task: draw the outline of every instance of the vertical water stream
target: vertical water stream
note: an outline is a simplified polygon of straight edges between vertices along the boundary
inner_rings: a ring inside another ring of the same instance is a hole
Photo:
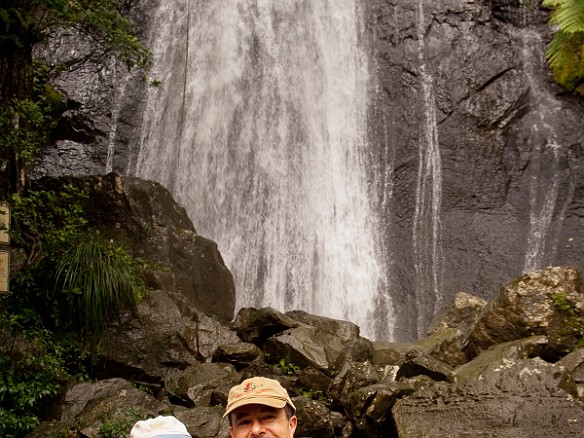
[[[237,283],[237,308],[271,306],[280,310],[303,309],[313,313],[352,321],[360,326],[364,337],[391,339],[391,327],[376,325],[373,313],[391,314],[391,309],[378,309],[376,296],[379,285],[387,283],[377,251],[376,216],[370,205],[366,176],[365,134],[368,87],[368,59],[361,42],[362,18],[358,0],[227,0],[210,2],[186,0],[161,4],[155,20],[156,33],[151,44],[155,59],[153,75],[162,81],[161,88],[150,89],[134,173],[164,183],[188,212],[199,233],[216,241]]]
[[[422,95],[423,121],[420,130],[416,195],[413,230],[413,250],[414,258],[416,307],[418,311],[417,324],[419,337],[424,335],[425,326],[435,312],[441,305],[442,261],[440,212],[442,192],[442,166],[438,140],[438,133],[436,117],[436,108],[433,79],[427,68],[424,53],[424,44],[426,27],[423,0],[418,3],[417,30],[419,66],[419,77]]]
[[[557,140],[555,117],[560,110],[560,106],[554,95],[537,79],[545,76],[536,72],[541,66],[546,45],[542,42],[541,35],[529,26],[529,15],[526,11],[525,27],[521,30],[520,37],[523,43],[522,54],[530,95],[532,135],[529,141],[532,155],[527,168],[529,183],[529,218],[523,271],[528,272],[545,267],[552,262],[555,256],[562,224],[575,189],[573,179],[569,186],[569,193],[559,193],[563,176],[561,160],[567,154]]]
[[[131,75],[128,71],[118,79],[118,84],[115,91],[115,96],[113,100],[112,115],[113,124],[110,130],[108,138],[108,145],[105,169],[105,174],[112,172],[114,162],[116,141],[118,133],[118,125],[120,109],[122,103],[125,96],[126,89],[131,76]],[[113,76],[117,77],[116,60],[112,58],[111,66],[114,72]]]

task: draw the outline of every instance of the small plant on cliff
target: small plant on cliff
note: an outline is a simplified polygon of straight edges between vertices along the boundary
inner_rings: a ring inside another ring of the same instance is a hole
[[[84,192],[70,185],[63,185],[60,191],[28,191],[25,195],[12,195],[13,235],[13,244],[21,249],[25,257],[25,268],[11,281],[12,296],[11,305],[15,308],[32,308],[40,314],[48,328],[65,330],[75,329],[88,336],[98,335],[107,324],[108,319],[124,308],[132,308],[145,295],[145,287],[142,278],[140,260],[133,257],[121,246],[87,229],[82,203],[87,196]]]
[[[286,359],[282,358],[276,365],[276,367],[281,369],[284,373],[289,375],[293,375],[297,372],[296,371],[300,370],[300,367],[290,362],[287,362]]]
[[[110,318],[116,315],[121,309],[134,307],[145,294],[145,287],[133,259],[122,247],[102,238],[98,233],[88,239],[72,247],[62,256],[57,265],[55,288],[65,297],[66,311],[70,312],[70,318],[77,318],[77,323],[86,335],[98,335],[105,329]]]
[[[78,188],[65,184],[58,191],[50,190],[30,190],[23,194],[13,194],[10,199],[13,226],[11,239],[14,246],[19,247],[26,255],[25,267],[34,269],[46,258],[54,262],[60,257],[66,247],[76,242],[83,234],[83,229],[87,222],[83,215],[82,201],[87,198],[87,194]]]

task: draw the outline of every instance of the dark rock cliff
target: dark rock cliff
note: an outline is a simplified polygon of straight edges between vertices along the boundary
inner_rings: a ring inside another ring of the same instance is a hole
[[[367,1],[367,22],[377,84],[371,100],[370,129],[376,155],[384,160],[384,173],[391,176],[392,196],[381,216],[387,218],[386,245],[394,254],[391,277],[403,294],[391,294],[397,309],[398,327],[405,338],[415,335],[416,329],[411,322],[417,320],[418,334],[423,331],[433,312],[457,291],[467,291],[483,298],[494,296],[496,286],[522,273],[553,264],[570,264],[582,269],[582,242],[584,177],[583,173],[584,100],[566,94],[552,83],[543,57],[550,35],[547,11],[539,7],[540,2],[506,1],[395,1]]]

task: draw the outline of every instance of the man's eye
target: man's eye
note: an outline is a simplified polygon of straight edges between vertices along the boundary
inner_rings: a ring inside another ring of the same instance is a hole
[[[250,420],[248,419],[242,419],[237,421],[237,425],[240,426],[246,425],[250,423]]]

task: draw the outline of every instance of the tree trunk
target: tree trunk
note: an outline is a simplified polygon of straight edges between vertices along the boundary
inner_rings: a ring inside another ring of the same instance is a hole
[[[34,38],[31,32],[32,26],[28,25],[26,19],[32,16],[28,2],[24,0],[4,0],[3,16],[0,20],[0,109],[4,113],[14,100],[31,98],[33,90],[32,63],[32,50],[34,43]],[[12,145],[4,145],[0,150],[0,193],[5,195],[19,190],[20,184],[18,157]],[[20,121],[17,120],[8,120],[9,126],[15,127]],[[17,18],[15,11],[18,11],[24,22]]]

